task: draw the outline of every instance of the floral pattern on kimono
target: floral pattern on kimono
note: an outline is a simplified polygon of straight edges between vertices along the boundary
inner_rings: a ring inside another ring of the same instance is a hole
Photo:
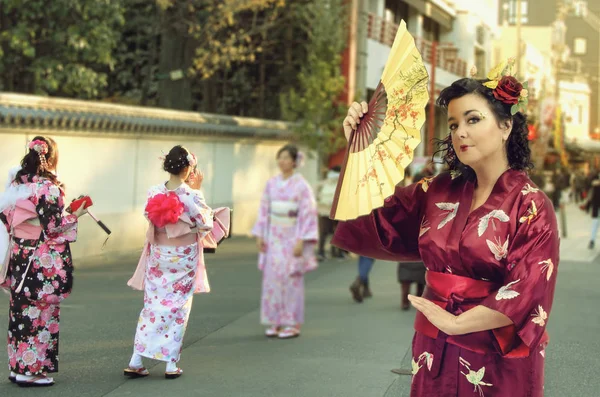
[[[145,270],[143,286],[144,290],[144,306],[139,316],[134,343],[134,352],[146,357],[162,361],[173,362],[179,361],[196,285],[199,262],[204,263],[202,248],[196,243],[188,245],[150,245]],[[178,195],[184,207],[184,214],[191,219],[200,235],[205,235],[213,226],[213,211],[206,203],[201,191],[192,189],[185,184],[171,192]],[[158,194],[164,194],[169,192],[163,184],[150,188],[148,195],[148,200]],[[200,282],[207,287],[198,292],[209,292],[205,271]]]
[[[509,170],[500,176],[486,202],[469,213],[475,184],[461,176],[453,178],[446,172],[433,179],[426,192],[417,185],[397,188],[395,194],[387,200],[383,208],[375,210],[371,215],[339,224],[333,243],[344,249],[375,258],[392,260],[419,257],[423,260],[431,279],[455,280],[460,278],[486,284],[492,292],[477,301],[469,302],[458,293],[450,295],[445,309],[456,315],[477,305],[482,305],[502,313],[511,319],[515,325],[465,335],[447,336],[440,334],[435,339],[417,330],[413,340],[413,359],[416,364],[411,390],[411,397],[431,396],[528,397],[543,397],[544,369],[544,350],[548,339],[545,330],[551,313],[559,256],[559,240],[556,219],[551,202],[531,181],[523,171]],[[428,229],[423,233],[424,218]],[[428,368],[420,368],[426,360]],[[432,286],[428,283],[425,296]]]
[[[30,375],[58,372],[58,353],[60,302],[70,295],[73,283],[73,266],[69,243],[75,241],[77,236],[77,219],[75,215],[63,214],[64,206],[64,191],[49,179],[34,176],[22,179],[23,183],[30,184],[35,193],[30,199],[35,205],[42,232],[39,240],[33,240],[14,238],[8,271],[11,294],[10,301],[8,340],[9,368],[16,373]],[[20,293],[15,292],[31,258],[31,264]]]
[[[261,308],[261,324],[268,325],[293,326],[304,323],[304,273],[316,269],[317,263],[314,250],[318,235],[317,209],[313,192],[309,184],[300,174],[296,173],[286,180],[280,175],[269,180],[262,197],[257,221],[252,231],[253,235],[264,239],[266,246],[266,252],[259,255],[259,268],[263,273]],[[297,240],[304,240],[303,254],[297,258],[292,253]],[[274,208],[275,203],[295,209],[287,214],[276,214]]]

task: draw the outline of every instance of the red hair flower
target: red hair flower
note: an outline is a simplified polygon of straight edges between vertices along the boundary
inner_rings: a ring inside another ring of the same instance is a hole
[[[152,197],[148,202],[145,209],[148,219],[157,227],[161,228],[168,224],[175,224],[185,209],[177,194],[170,192],[166,194],[158,194]]]
[[[513,76],[503,76],[499,82],[496,88],[492,91],[495,98],[507,104],[513,105],[518,103],[521,95],[521,90],[523,89],[523,85]]]

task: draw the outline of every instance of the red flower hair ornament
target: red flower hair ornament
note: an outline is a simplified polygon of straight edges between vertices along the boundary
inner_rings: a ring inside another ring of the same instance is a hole
[[[528,97],[528,82],[520,83],[512,74],[512,69],[515,62],[514,58],[510,58],[502,62],[495,67],[487,74],[488,81],[482,84],[491,89],[493,94],[496,99],[504,103],[511,105],[511,116],[520,111],[524,113],[527,109]]]
[[[148,219],[157,227],[161,228],[169,224],[175,224],[184,211],[184,207],[177,194],[170,192],[163,194],[158,194],[152,197],[148,202],[145,209]]]

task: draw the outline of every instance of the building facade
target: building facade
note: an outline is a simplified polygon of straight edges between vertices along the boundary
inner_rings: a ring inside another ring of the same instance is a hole
[[[567,13],[564,21],[565,35],[565,43],[568,48],[565,61],[558,71],[554,70],[551,79],[545,78],[546,84],[557,85],[555,81],[557,74],[567,87],[577,86],[576,92],[582,94],[589,91],[587,117],[581,118],[573,112],[570,100],[572,92],[564,98],[561,93],[560,103],[566,106],[567,117],[573,120],[582,119],[587,125],[577,125],[573,134],[580,138],[580,130],[584,127],[587,131],[587,141],[591,138],[600,139],[600,1],[566,0],[500,0],[498,11],[498,24],[505,26],[502,38],[503,43],[517,43],[516,31],[518,11],[517,4],[521,4],[521,36],[524,48],[531,44],[537,48],[549,59],[552,66],[557,55],[553,53],[552,40],[557,33],[553,28],[561,6]],[[528,70],[529,57],[522,46],[521,70]],[[536,62],[535,68],[544,67],[548,69],[547,62]],[[567,129],[567,136],[571,135],[574,125]],[[588,89],[581,89],[581,84],[588,84]],[[545,72],[540,72],[537,77],[543,76]]]
[[[497,17],[494,13],[490,14],[490,10],[497,10],[497,0],[482,0],[474,7],[470,0],[352,0],[352,5],[359,23],[357,28],[351,29],[349,49],[355,48],[356,53],[346,51],[343,63],[348,86],[355,88],[348,100],[368,100],[376,88],[389,54],[398,26],[403,19],[406,23],[408,30],[414,38],[430,76],[430,90],[431,100],[435,101],[441,90],[457,80],[467,76],[472,66],[476,66],[483,73],[490,68],[492,60],[492,45],[497,29]],[[422,129],[422,143],[417,149],[416,156],[431,155],[436,148],[431,142],[433,138],[446,138],[448,131],[445,114],[437,108],[431,109],[427,107],[427,120]],[[343,159],[343,154],[333,157],[329,165],[339,164]],[[353,70],[346,69],[353,59],[356,63]]]

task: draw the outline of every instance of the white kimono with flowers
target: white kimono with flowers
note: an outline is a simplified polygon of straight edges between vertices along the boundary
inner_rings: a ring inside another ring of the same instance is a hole
[[[193,292],[210,292],[203,256],[202,240],[213,227],[213,210],[206,204],[202,193],[184,184],[170,192],[162,183],[151,188],[148,194],[148,200],[158,194],[176,193],[185,208],[177,223],[160,229],[150,223],[148,234],[148,241],[136,273],[128,284],[134,288],[144,290],[144,307],[141,312],[135,336],[134,351],[145,357],[168,362],[179,362],[182,343],[192,305]],[[158,238],[159,232],[168,235],[169,244],[156,244],[156,239],[164,242],[165,236]],[[181,241],[190,241],[190,237],[193,243],[181,245]],[[143,274],[143,283],[140,276]]]

